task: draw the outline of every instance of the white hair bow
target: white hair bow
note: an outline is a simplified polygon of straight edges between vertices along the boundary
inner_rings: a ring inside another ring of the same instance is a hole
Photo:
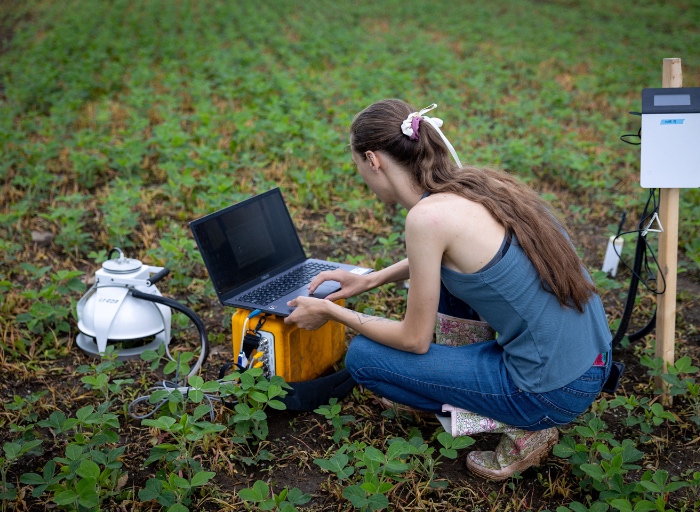
[[[418,135],[420,121],[427,121],[435,128],[445,143],[458,166],[462,166],[460,161],[452,145],[440,129],[443,124],[442,120],[438,118],[433,118],[423,115],[426,113],[436,108],[437,104],[433,103],[427,107],[422,109],[418,112],[411,113],[401,124],[402,133],[407,136],[412,140],[418,140],[419,134]]]

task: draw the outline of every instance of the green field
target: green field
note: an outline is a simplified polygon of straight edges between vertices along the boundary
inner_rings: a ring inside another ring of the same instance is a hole
[[[624,349],[630,371],[624,391],[602,400],[563,436],[552,462],[500,486],[470,478],[450,439],[433,435],[437,427],[384,413],[359,389],[342,406],[298,417],[285,412],[286,438],[305,430],[308,450],[269,442],[268,427],[275,429],[275,392],[259,379],[241,400],[250,406],[174,432],[166,414],[148,428],[126,415],[126,405],[157,379],[147,362],[97,364],[81,356],[72,341],[77,331],[74,309],[90,278],[114,246],[149,264],[168,266],[172,272],[160,291],[187,304],[203,317],[222,363],[231,357],[230,311],[220,307],[187,225],[191,220],[280,185],[309,254],[381,268],[402,257],[404,210],[380,204],[355,172],[348,150],[348,128],[354,115],[375,100],[397,96],[419,108],[434,102],[445,132],[465,164],[504,168],[535,187],[563,217],[602,293],[613,328],[619,320],[628,271],[615,281],[598,272],[608,235],[614,234],[623,211],[629,214],[625,230],[634,230],[649,192],[639,187],[639,147],[622,143],[619,136],[639,131],[642,88],[661,87],[662,60],[681,57],[685,87],[700,86],[700,4],[696,0],[619,2],[567,0],[462,2],[403,0],[368,2],[327,1],[5,0],[0,6],[0,387],[3,394],[0,502],[4,510],[44,510],[47,503],[69,510],[141,510],[252,509],[367,510],[700,510],[699,456],[700,394],[694,375],[700,352],[700,190],[681,191],[677,366],[666,375],[676,397],[665,409],[654,392],[653,376],[662,373],[650,340]],[[395,317],[402,314],[405,291],[389,286],[351,301],[352,308]],[[175,315],[174,331],[184,354],[196,349],[196,336],[184,315]],[[184,402],[170,405],[172,418],[195,420]],[[653,296],[645,291],[638,302],[643,322],[652,308]],[[631,261],[634,236],[628,236],[625,258]],[[299,471],[299,481],[279,475]],[[216,379],[213,364],[204,379]],[[670,464],[671,453],[684,463]]]

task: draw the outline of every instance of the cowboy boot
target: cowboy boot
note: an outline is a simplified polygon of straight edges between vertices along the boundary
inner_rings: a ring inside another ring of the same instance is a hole
[[[538,465],[546,457],[550,450],[558,442],[558,431],[556,427],[537,431],[527,431],[510,427],[509,431],[505,431],[495,451],[473,451],[468,454],[466,464],[471,471],[483,477],[497,481],[504,480],[510,477],[517,471],[523,471],[531,466]]]
[[[478,433],[505,433],[518,429],[504,423],[485,416],[452,406],[446,403],[442,408],[442,412],[450,412],[451,421],[450,422],[450,433],[454,437],[477,434]],[[446,432],[449,429],[445,428]]]

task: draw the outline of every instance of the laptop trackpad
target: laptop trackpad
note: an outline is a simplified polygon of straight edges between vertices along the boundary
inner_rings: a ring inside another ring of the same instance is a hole
[[[335,281],[326,281],[316,289],[313,294],[309,295],[316,298],[324,298],[328,295],[340,289],[340,284]]]

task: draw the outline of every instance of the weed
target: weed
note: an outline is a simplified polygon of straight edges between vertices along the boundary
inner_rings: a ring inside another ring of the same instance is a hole
[[[289,387],[280,376],[272,376],[269,380],[265,378],[261,368],[253,368],[243,372],[235,371],[225,377],[225,381],[221,386],[220,391],[224,399],[235,399],[236,403],[234,407],[235,414],[230,417],[229,424],[234,427],[234,442],[245,443],[250,434],[259,440],[265,440],[268,434],[267,415],[263,410],[268,407],[281,411],[287,407],[278,399],[286,396]]]
[[[315,409],[314,412],[323,416],[330,421],[334,429],[334,433],[332,438],[335,443],[339,443],[342,439],[346,439],[349,437],[351,430],[349,426],[356,421],[354,415],[340,415],[342,408],[342,404],[339,404],[337,398],[331,398],[328,404]]]
[[[292,512],[297,511],[296,505],[303,505],[311,500],[311,496],[302,492],[297,488],[289,489],[285,488],[276,495],[271,490],[268,484],[258,479],[251,488],[241,489],[238,493],[239,498],[247,502],[254,503],[259,510],[278,510],[281,512]],[[246,503],[246,509],[251,510],[250,506]]]
[[[42,441],[39,439],[27,440],[29,441],[21,440],[3,443],[3,448],[4,456],[0,458],[0,475],[2,487],[0,489],[0,500],[3,501],[3,510],[5,510],[5,500],[14,500],[16,496],[16,490],[13,485],[7,482],[7,474],[10,467],[23,455],[27,453],[34,453],[39,454]]]
[[[19,481],[34,487],[32,495],[37,498],[47,491],[53,493],[53,503],[74,510],[84,509],[93,510],[115,497],[122,495],[127,476],[122,470],[123,463],[119,460],[127,446],[114,446],[119,440],[118,431],[120,424],[115,414],[109,412],[109,403],[103,403],[96,409],[91,405],[83,407],[76,412],[75,418],[70,418],[60,411],[53,412],[48,419],[37,422],[38,426],[50,429],[54,436],[60,436],[67,440],[64,455],[55,457],[46,463],[42,474],[34,473],[23,473]]]
[[[216,473],[204,470],[194,455],[194,450],[201,441],[224,430],[225,426],[207,421],[202,421],[203,417],[211,412],[211,406],[207,404],[199,404],[192,414],[184,413],[177,419],[169,416],[162,416],[156,419],[144,419],[142,423],[172,437],[175,443],[159,443],[152,448],[149,456],[143,465],[147,466],[159,460],[165,465],[157,472],[156,477],[148,479],[144,489],[139,490],[139,498],[145,501],[155,500],[170,510],[178,510],[190,503],[190,494],[213,478]],[[186,401],[182,397],[181,404]],[[191,401],[197,404],[197,399]]]
[[[111,403],[111,397],[120,393],[124,385],[133,383],[134,379],[117,379],[111,380],[113,373],[125,364],[121,361],[117,360],[118,355],[113,346],[107,346],[105,353],[100,355],[102,360],[98,363],[80,366],[75,370],[80,373],[93,373],[93,375],[87,375],[81,379],[88,389],[95,390],[96,394],[101,396],[104,403]]]
[[[49,275],[51,281],[38,290],[29,289],[22,292],[22,296],[32,302],[28,312],[17,314],[17,321],[25,325],[30,333],[42,336],[39,346],[30,345],[29,354],[43,353],[47,356],[55,357],[66,351],[60,349],[59,337],[71,332],[70,318],[71,312],[75,307],[76,301],[71,292],[81,292],[85,291],[85,284],[78,278],[84,273],[80,271],[60,270]],[[25,273],[36,279],[45,275],[52,267],[45,267],[39,268],[29,263],[22,263],[21,266]],[[26,353],[25,347],[15,345],[14,349],[21,353]]]
[[[205,450],[211,438],[226,429],[224,425],[214,422],[213,404],[208,394],[219,392],[220,385],[218,381],[206,382],[200,377],[196,375],[188,377],[188,386],[181,388],[165,388],[151,394],[148,401],[152,404],[165,403],[169,406],[156,418],[144,418],[141,424],[158,430],[161,438],[170,438],[173,442],[159,442],[152,447],[149,456],[144,463],[145,467],[157,461],[163,464],[154,477],[148,479],[144,488],[139,491],[139,498],[145,501],[155,500],[170,510],[189,510],[185,507],[191,502],[191,494],[214,477],[215,473],[204,469],[194,453],[201,445]],[[177,374],[190,372],[187,363],[193,358],[193,353],[181,353],[177,361],[169,361],[163,370],[166,375],[176,373],[175,383],[178,382]],[[162,355],[154,351],[145,351],[142,355],[143,359],[157,365]],[[189,413],[189,405],[196,407]],[[204,419],[207,414],[212,421]],[[159,405],[153,412],[161,410]],[[208,403],[200,403],[206,398]]]

